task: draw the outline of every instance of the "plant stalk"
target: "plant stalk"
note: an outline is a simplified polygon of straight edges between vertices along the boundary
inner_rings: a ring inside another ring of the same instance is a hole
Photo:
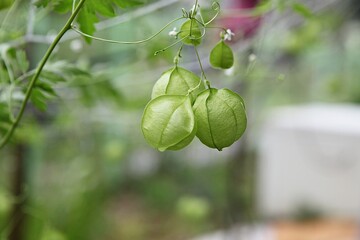
[[[33,89],[46,63],[51,55],[53,51],[64,35],[70,28],[77,15],[81,9],[86,0],[81,0],[77,6],[64,26],[57,35],[52,43],[49,47],[44,56],[40,62],[37,68],[35,73],[30,82],[26,92],[24,101],[23,101],[18,114],[15,120],[6,134],[3,138],[0,143],[0,149],[4,147],[8,142],[12,136],[20,121],[24,113],[27,104],[29,100]]]

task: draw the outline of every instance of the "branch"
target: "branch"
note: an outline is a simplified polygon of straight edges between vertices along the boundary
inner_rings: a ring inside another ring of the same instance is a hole
[[[64,26],[60,31],[50,46],[42,59],[37,67],[35,75],[32,78],[26,91],[24,101],[23,101],[18,114],[15,120],[12,124],[10,128],[0,143],[0,149],[5,146],[12,136],[20,121],[22,117],[25,110],[27,104],[30,98],[33,88],[36,84],[37,80],[41,73],[47,61],[55,48],[60,41],[61,39],[68,30],[71,29],[71,25],[75,19],[77,15],[81,9],[86,0],[80,0],[80,1],[76,8]]]
[[[31,36],[33,34],[34,30],[35,16],[35,12],[36,8],[34,4],[35,4],[35,0],[31,0],[28,12],[28,22],[26,32],[26,36]]]

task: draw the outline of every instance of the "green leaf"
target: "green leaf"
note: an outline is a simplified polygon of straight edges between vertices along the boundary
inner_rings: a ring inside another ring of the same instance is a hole
[[[43,81],[54,82],[52,83],[64,82],[66,81],[65,76],[62,74],[58,74],[54,72],[46,70],[43,70],[41,73],[40,77]]]
[[[182,25],[180,29],[179,38],[186,44],[191,45],[195,45],[195,46],[200,44],[202,39],[202,33],[200,29],[199,23],[194,19],[190,19],[185,22]]]
[[[28,71],[29,67],[29,63],[27,59],[25,51],[21,50],[17,51],[16,52],[16,58],[19,68],[22,73],[26,73]]]
[[[46,111],[47,107],[47,103],[46,102],[48,98],[40,89],[36,88],[34,88],[30,97],[31,102],[33,103],[35,107],[42,111]]]
[[[145,138],[149,144],[160,151],[171,150],[178,150],[188,145],[194,139],[196,132],[196,124],[190,98],[186,96],[176,95],[162,95],[150,101],[146,107],[143,114],[141,128]]]
[[[40,7],[45,7],[49,5],[47,4],[49,4],[51,0],[37,0],[34,4],[35,6]]]
[[[54,62],[51,62],[47,63],[40,76],[44,81],[53,82],[51,83],[68,82],[71,80],[75,77],[81,76],[86,78],[90,78],[92,76],[88,72],[77,67],[73,64],[65,61],[58,61]]]
[[[45,96],[45,92],[48,96],[54,97],[57,97],[57,94],[56,93],[50,84],[47,83],[42,81],[38,81],[40,82],[36,83],[35,87],[38,88]]]
[[[98,14],[107,17],[112,17],[116,16],[115,6],[124,7],[130,7],[142,4],[144,1],[124,0],[101,0],[103,1],[95,0],[87,0],[84,5],[83,9],[79,13],[77,20],[80,26],[80,30],[88,34],[93,35],[96,29],[95,26],[96,23],[99,22]],[[89,43],[91,43],[91,39],[86,37],[85,36],[85,40]]]
[[[210,64],[215,68],[227,69],[232,67],[234,63],[234,57],[232,49],[222,40],[212,49],[212,50],[210,54]]]
[[[80,30],[87,34],[92,35],[96,31],[95,24],[96,23],[99,21],[97,16],[96,16],[95,12],[91,10],[88,5],[84,5],[83,9],[79,12],[78,16],[77,21],[80,25]],[[87,43],[91,43],[91,38],[85,37],[85,39]]]
[[[294,11],[300,15],[306,18],[310,18],[313,17],[313,13],[312,12],[308,7],[303,4],[299,3],[294,3],[292,6],[293,11]]]
[[[119,7],[123,8],[132,7],[144,4],[147,1],[143,0],[114,0]]]
[[[7,71],[4,66],[3,67],[0,60],[0,83],[6,83],[10,82],[9,76]]]
[[[9,117],[10,116],[9,113],[7,104],[3,103],[0,103],[0,133],[4,133],[8,130],[11,125],[11,121]]]
[[[66,13],[71,11],[72,10],[73,0],[55,0],[55,1],[51,3],[54,5],[54,10],[57,12],[62,13]]]
[[[196,100],[193,107],[198,128],[196,135],[200,140],[204,144],[211,148],[216,148],[220,151],[225,147],[227,147],[231,145],[241,137],[246,129],[247,121],[244,103],[241,97],[237,94],[227,89],[221,89],[219,90],[212,88],[202,92]]]
[[[106,17],[113,17],[117,16],[116,11],[116,6],[123,8],[136,6],[142,4],[146,1],[144,0],[92,0],[87,0],[80,11],[76,20],[79,24],[80,30],[87,34],[92,35],[96,30],[95,25],[99,20],[99,15]],[[51,5],[56,12],[62,13],[66,13],[72,11],[73,0],[57,0],[53,1],[47,0],[39,0],[34,4],[39,7],[45,7]],[[91,43],[91,39],[86,37],[85,38],[86,42]]]
[[[192,99],[195,99],[197,95],[205,88],[200,78],[192,72],[180,67],[176,66],[176,67],[170,69],[164,72],[160,78],[155,84],[153,88],[152,95],[152,99],[164,94],[173,95],[187,95],[190,89],[194,91],[191,93]]]
[[[1,0],[0,3],[0,10],[8,8],[13,4],[14,0]]]
[[[2,52],[1,50],[0,63],[1,61],[5,64],[3,64],[4,69],[6,67],[5,62],[6,62],[9,68],[5,71],[11,70],[14,76],[19,75],[24,73],[28,70],[29,66],[29,63],[27,59],[26,54],[24,50],[10,47],[5,47]]]

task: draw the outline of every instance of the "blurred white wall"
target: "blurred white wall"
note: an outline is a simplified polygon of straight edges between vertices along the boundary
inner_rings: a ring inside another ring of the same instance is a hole
[[[318,105],[286,107],[275,110],[271,112],[262,132],[260,147],[260,153],[258,173],[258,207],[263,216],[288,216],[295,212],[300,207],[305,205],[317,209],[330,216],[360,219],[360,106],[350,105]]]

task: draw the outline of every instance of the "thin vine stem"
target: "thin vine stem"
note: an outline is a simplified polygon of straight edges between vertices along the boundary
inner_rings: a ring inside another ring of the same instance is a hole
[[[176,56],[174,58],[174,62],[175,66],[177,66],[181,57],[182,57],[181,54],[181,53],[183,49],[184,43],[183,43],[178,50]]]
[[[194,48],[197,58],[201,71],[201,76],[203,77],[204,81],[208,88],[210,88],[210,84],[208,80],[207,79],[202,63],[200,57],[196,46],[194,46]]]
[[[157,36],[162,32],[169,26],[175,22],[180,20],[183,19],[184,19],[184,17],[180,17],[173,20],[168,23],[156,33],[153,35],[145,39],[137,41],[120,41],[102,38],[93,36],[85,33],[81,31],[74,25],[71,26],[72,29],[79,34],[92,39],[105,42],[119,44],[139,44],[147,42],[151,40]]]
[[[212,8],[215,12],[216,10],[216,14],[207,22],[203,24],[206,26],[212,22],[216,19],[220,12],[220,4],[218,2],[214,2],[212,5]]]
[[[155,52],[154,54],[155,56],[162,52],[163,52],[172,47],[183,41],[183,40],[188,37],[190,36],[186,36],[184,37],[168,46]]]
[[[71,15],[68,20],[55,38],[51,45],[49,47],[39,64],[34,75],[31,80],[25,94],[25,97],[22,103],[18,114],[15,120],[3,138],[0,143],[0,149],[4,147],[11,138],[21,119],[24,113],[27,104],[30,98],[33,89],[44,67],[53,51],[61,39],[68,30],[71,29],[71,26],[77,15],[81,9],[86,0],[80,0],[79,3]]]

